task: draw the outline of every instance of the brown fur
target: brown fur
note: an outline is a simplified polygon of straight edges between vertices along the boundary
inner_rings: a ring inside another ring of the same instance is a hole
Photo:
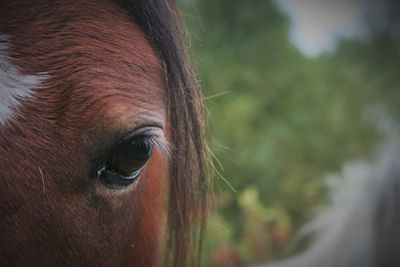
[[[9,35],[12,60],[24,74],[46,73],[47,79],[41,88],[36,88],[33,99],[24,100],[17,119],[0,128],[0,226],[2,234],[0,240],[0,265],[54,266],[58,265],[109,266],[153,266],[157,260],[165,198],[166,174],[169,169],[170,206],[168,216],[172,265],[181,267],[186,261],[191,245],[196,221],[205,217],[205,187],[203,125],[201,118],[201,95],[187,70],[180,32],[172,37],[176,49],[182,49],[182,58],[171,59],[165,56],[166,49],[158,47],[152,36],[140,22],[140,17],[123,4],[104,0],[76,1],[69,0],[57,1],[0,1],[0,33]],[[166,126],[170,127],[168,135],[173,148],[168,168],[164,157],[156,151],[136,188],[124,193],[111,193],[106,189],[89,182],[87,171],[90,160],[100,148],[116,135],[147,124],[162,126],[166,134]],[[186,73],[171,73],[171,66],[181,66]]]

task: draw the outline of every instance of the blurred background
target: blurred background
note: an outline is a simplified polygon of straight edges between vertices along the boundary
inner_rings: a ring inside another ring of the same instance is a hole
[[[400,32],[399,1],[391,0],[380,1],[360,0],[340,1],[293,0],[180,0],[190,37],[194,61],[206,96],[206,103],[209,111],[210,145],[215,156],[218,175],[214,179],[215,211],[209,220],[203,255],[203,265],[212,267],[243,266],[284,258],[302,250],[305,244],[297,236],[300,227],[327,204],[325,175],[340,172],[346,162],[368,157],[379,143],[393,135],[399,135],[398,124],[400,117]]]

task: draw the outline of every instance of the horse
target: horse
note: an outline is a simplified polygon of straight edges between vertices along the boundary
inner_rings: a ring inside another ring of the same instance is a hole
[[[378,150],[372,160],[347,163],[341,175],[331,175],[327,177],[329,193],[332,203],[324,209],[303,228],[301,237],[311,237],[311,242],[308,248],[299,254],[277,262],[262,264],[257,267],[394,267],[400,265],[400,257],[398,251],[400,244],[400,168],[399,162],[400,139],[391,137]]]
[[[202,94],[190,65],[185,35],[176,3],[162,0],[54,0],[12,1],[0,0],[0,266],[186,266],[197,261],[207,210],[208,183],[207,178],[207,147],[205,141],[205,111]]]

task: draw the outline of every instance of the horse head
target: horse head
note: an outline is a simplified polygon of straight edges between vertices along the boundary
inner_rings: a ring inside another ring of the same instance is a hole
[[[1,266],[16,265],[154,266],[158,262],[162,240],[170,255],[166,257],[172,265],[179,266],[185,263],[193,246],[197,223],[205,219],[206,201],[205,152],[201,94],[187,62],[183,35],[174,3],[167,1],[111,1],[101,0],[79,1],[1,1],[0,20],[0,167],[0,229],[0,262]]]

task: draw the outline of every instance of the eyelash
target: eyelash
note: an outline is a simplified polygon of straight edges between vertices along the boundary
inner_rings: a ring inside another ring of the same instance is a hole
[[[143,136],[138,136],[136,140],[140,141],[141,143],[142,144],[146,146],[152,146],[152,147],[157,149],[164,155],[168,157],[170,153],[171,149],[170,144],[165,141],[163,137],[156,135],[151,135],[145,136],[147,135],[141,135]]]

